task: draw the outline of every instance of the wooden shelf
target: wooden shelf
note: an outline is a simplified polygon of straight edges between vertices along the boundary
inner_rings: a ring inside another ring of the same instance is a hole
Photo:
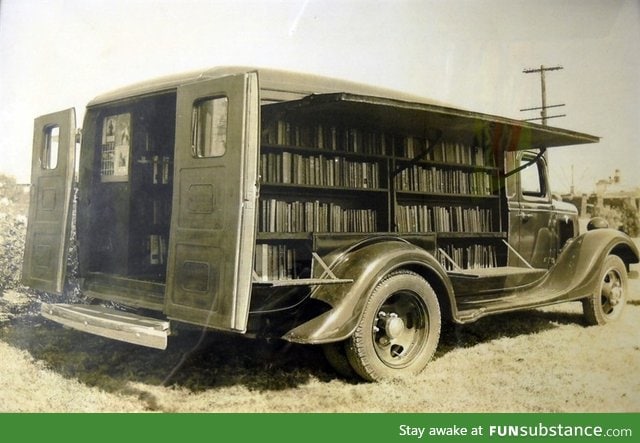
[[[293,189],[303,191],[311,191],[316,192],[320,190],[325,193],[344,192],[382,193],[388,193],[388,189],[382,188],[343,187],[331,186],[312,185],[266,182],[261,182],[260,185],[261,189],[266,187],[266,191],[283,190],[289,192]]]
[[[292,240],[303,241],[312,240],[313,234],[312,232],[298,232],[294,233],[280,232],[261,232],[263,231],[257,233],[257,241],[267,241],[271,240],[278,241]]]
[[[393,156],[385,154],[372,154],[331,149],[315,147],[307,147],[291,145],[284,145],[261,143],[261,149],[268,152],[281,152],[285,151],[307,155],[322,155],[330,157],[343,157],[360,160],[365,160],[380,161],[389,159]]]
[[[436,234],[437,238],[448,239],[466,239],[470,240],[479,238],[484,239],[503,239],[507,238],[507,234],[504,232],[435,232],[432,234]]]
[[[499,198],[499,196],[494,194],[489,195],[467,194],[443,193],[435,193],[419,191],[398,190],[394,192],[398,196],[414,197],[418,196],[427,197],[437,200],[441,200],[446,199],[447,201],[456,200],[480,199],[481,200],[488,199],[492,199],[494,200]],[[458,203],[454,203],[455,206]]]
[[[489,172],[493,173],[499,170],[497,167],[488,165],[480,165],[461,163],[441,162],[430,160],[415,160],[403,157],[393,157],[397,164],[409,164],[421,166],[438,167],[449,169],[462,169],[483,172]]]

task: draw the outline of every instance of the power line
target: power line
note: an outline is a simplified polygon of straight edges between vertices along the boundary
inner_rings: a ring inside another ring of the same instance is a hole
[[[538,107],[525,108],[520,110],[521,112],[535,110],[540,110],[541,117],[526,119],[524,121],[542,120],[542,124],[546,126],[547,119],[552,118],[564,117],[566,114],[547,116],[547,109],[552,108],[565,106],[565,104],[561,104],[547,105],[546,96],[546,91],[545,72],[560,70],[564,68],[561,66],[546,67],[542,64],[539,68],[524,69],[523,72],[527,74],[532,73],[540,73],[541,89],[541,96],[542,106]]]

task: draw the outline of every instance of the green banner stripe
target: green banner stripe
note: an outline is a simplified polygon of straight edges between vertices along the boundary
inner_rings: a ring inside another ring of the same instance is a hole
[[[638,441],[640,426],[637,414],[491,414],[4,414],[0,415],[0,425],[8,441],[55,441],[92,443],[101,442],[117,443],[133,441],[148,442],[246,442],[311,443],[316,442],[329,443],[346,441],[359,442],[401,442],[424,441],[465,442],[480,441],[584,441],[606,439],[610,441]]]

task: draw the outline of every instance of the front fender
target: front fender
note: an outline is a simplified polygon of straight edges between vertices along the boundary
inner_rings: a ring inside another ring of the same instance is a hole
[[[341,278],[353,279],[353,283],[338,285],[322,285],[314,289],[310,296],[331,305],[332,309],[286,333],[283,338],[289,341],[308,344],[318,344],[344,340],[352,334],[358,324],[368,296],[384,277],[394,270],[402,268],[412,269],[426,277],[444,291],[451,307],[455,309],[453,289],[445,271],[437,260],[424,249],[398,238],[387,238],[383,239],[373,239],[337,254],[331,267],[334,274]]]
[[[632,263],[638,263],[640,254],[633,240],[623,233],[613,229],[600,229],[589,231],[573,240],[567,245],[558,259],[555,266],[551,269],[544,285],[546,289],[552,292],[558,291],[565,294],[563,298],[567,300],[583,298],[593,293],[599,283],[601,268],[606,257],[612,254],[620,256],[627,266]]]

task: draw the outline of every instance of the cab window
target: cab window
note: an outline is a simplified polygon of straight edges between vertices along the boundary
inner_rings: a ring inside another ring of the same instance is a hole
[[[535,157],[526,155],[521,158],[520,162],[520,166],[529,165],[520,171],[520,179],[522,196],[525,198],[545,198],[547,195],[547,190],[546,177],[543,160],[541,159],[535,160]]]

